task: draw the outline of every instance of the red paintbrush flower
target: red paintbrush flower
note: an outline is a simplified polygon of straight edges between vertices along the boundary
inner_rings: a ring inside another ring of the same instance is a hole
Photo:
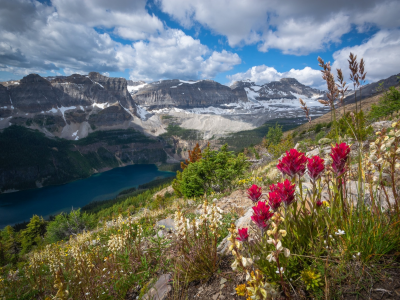
[[[256,215],[262,218],[267,221],[268,220],[272,217],[274,213],[270,212],[270,206],[266,205],[265,201],[259,201],[256,205],[252,207],[254,215]]]
[[[317,200],[316,203],[317,207],[321,207],[323,203],[321,200]]]
[[[346,162],[347,162],[350,151],[350,147],[345,143],[341,143],[339,146],[336,142],[336,146],[331,148],[331,152],[330,156],[331,156],[333,161],[332,164],[332,168],[336,174],[338,176],[342,175],[346,170]]]
[[[235,238],[238,240],[242,242],[243,242],[247,241],[249,236],[248,233],[248,228],[241,228],[243,229],[238,229],[238,233],[239,237]]]
[[[271,208],[275,211],[277,211],[280,206],[282,202],[281,198],[278,192],[274,190],[271,189],[271,192],[268,193],[268,203]],[[273,185],[269,188],[274,187],[275,189],[275,186]]]
[[[291,149],[290,151],[286,151],[286,156],[283,157],[281,161],[280,159],[277,168],[285,175],[287,175],[291,177],[295,176],[297,173],[300,177],[304,174],[306,166],[307,160],[307,158],[304,153],[300,152],[299,152],[295,149]]]
[[[250,199],[254,202],[256,202],[261,198],[262,192],[262,188],[257,186],[258,185],[253,184],[247,191],[248,197]]]
[[[314,156],[311,158],[307,158],[308,162],[307,166],[309,175],[312,180],[314,181],[318,179],[325,167],[324,164],[324,160],[318,156]]]
[[[291,184],[291,182],[287,179],[282,183],[277,183],[276,185],[270,186],[270,189],[278,193],[279,196],[282,202],[287,206],[289,206],[295,199],[294,195],[295,191],[295,184]]]
[[[264,229],[267,227],[268,227],[268,223],[261,217],[257,215],[252,215],[254,216],[251,216],[252,221],[259,227],[259,229],[263,230]]]

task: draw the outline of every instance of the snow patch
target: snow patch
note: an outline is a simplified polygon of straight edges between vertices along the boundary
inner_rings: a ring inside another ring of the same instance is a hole
[[[141,85],[132,86],[128,85],[127,88],[129,93],[135,92],[147,85],[147,83],[145,83]]]
[[[177,86],[172,86],[169,88],[177,88]]]
[[[140,119],[145,120],[148,118],[146,117],[149,113],[150,114],[146,109],[138,105],[137,106],[137,113]]]
[[[79,140],[79,136],[76,136],[75,140]]]
[[[75,136],[77,136],[79,129],[75,132],[73,133],[72,134],[73,138]]]
[[[257,101],[256,97],[260,97],[259,93],[256,92],[247,87],[243,88],[245,89],[247,96],[248,100],[255,101]]]
[[[110,106],[111,105],[107,102],[105,103],[93,103],[92,106],[94,107],[98,107],[102,109],[106,109],[105,108]]]
[[[181,83],[194,84],[198,83],[199,82],[201,81],[191,81],[179,80]]]

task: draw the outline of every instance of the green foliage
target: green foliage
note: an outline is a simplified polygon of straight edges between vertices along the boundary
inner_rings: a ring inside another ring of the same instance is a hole
[[[316,135],[315,140],[317,143],[320,139],[324,138],[325,134],[325,132],[320,132]]]
[[[318,123],[315,127],[315,133],[319,133],[321,130],[323,126],[320,122],[319,125]]]
[[[197,130],[193,130],[182,128],[180,126],[172,124],[169,124],[167,128],[167,132],[162,134],[161,137],[165,138],[169,138],[173,136],[177,136],[185,140],[194,140],[201,139],[202,135]]]
[[[41,244],[44,236],[46,232],[46,223],[47,223],[43,218],[36,215],[34,215],[31,219],[26,229],[21,232],[22,252],[22,253],[26,253],[30,251],[33,247]]]
[[[202,159],[196,162],[189,164],[182,173],[177,173],[177,178],[175,181],[173,186],[176,191],[188,198],[193,197],[197,197],[215,190],[223,191],[229,189],[233,186],[233,182],[236,177],[242,175],[247,165],[244,155],[241,153],[237,156],[227,149],[228,147],[226,143],[219,151],[210,150],[210,147],[206,148],[202,154]]]
[[[277,123],[276,123],[274,127],[270,127],[266,136],[266,139],[270,145],[276,145],[280,143],[283,136],[282,127],[282,126]]]
[[[369,119],[375,120],[388,115],[392,115],[394,112],[398,112],[400,109],[400,94],[399,90],[394,87],[390,87],[389,90],[384,93],[379,102],[378,105],[373,104],[370,111],[369,116],[368,114]]]
[[[11,226],[6,226],[0,233],[0,267],[8,263],[16,264],[18,260],[18,254],[20,250],[21,246],[20,244],[20,240],[17,234]]]
[[[85,212],[83,213],[79,210],[72,210],[69,214],[63,213],[56,216],[54,220],[48,223],[46,237],[49,243],[53,243],[62,240],[68,239],[71,235],[75,235],[87,230],[93,229],[96,223],[94,216]]]
[[[338,128],[339,132],[342,136],[346,135],[350,136],[355,139],[361,141],[365,141],[367,137],[373,133],[373,128],[366,125],[366,119],[362,110],[358,113],[354,113],[354,121],[349,112],[347,112],[343,117],[339,119],[338,124]],[[335,132],[334,134],[333,129],[327,136],[327,138],[334,138]]]
[[[292,135],[288,135],[288,137],[284,140],[280,142],[277,144],[272,144],[268,146],[268,152],[274,156],[276,158],[278,157],[286,151],[287,151],[294,147],[294,143],[293,140]]]

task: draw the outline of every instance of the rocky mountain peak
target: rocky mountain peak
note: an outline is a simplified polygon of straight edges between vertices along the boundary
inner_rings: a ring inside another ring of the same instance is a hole
[[[20,84],[33,84],[37,85],[38,84],[51,85],[50,82],[39,75],[37,74],[30,74],[24,77],[20,80]]]

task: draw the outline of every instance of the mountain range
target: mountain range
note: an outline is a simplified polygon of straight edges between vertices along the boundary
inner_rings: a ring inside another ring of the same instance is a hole
[[[229,86],[210,80],[164,80],[150,83],[107,77],[95,72],[85,75],[74,74],[69,76],[42,77],[33,73],[20,80],[14,80],[0,83],[0,191],[28,188],[66,182],[73,179],[88,176],[92,173],[119,166],[136,163],[158,163],[177,160],[185,157],[187,151],[193,143],[178,137],[168,141],[162,138],[167,133],[171,136],[170,127],[195,131],[197,140],[218,139],[235,132],[254,129],[277,118],[293,120],[300,123],[303,116],[298,99],[302,98],[308,105],[314,118],[327,112],[328,108],[319,103],[317,99],[324,98],[324,91],[305,86],[293,78],[285,78],[262,85],[258,85],[250,80],[238,81]],[[373,94],[379,86],[379,82],[366,85],[363,89],[363,98]],[[384,88],[399,81],[395,75],[381,82]],[[347,101],[352,102],[355,95],[349,95]]]

